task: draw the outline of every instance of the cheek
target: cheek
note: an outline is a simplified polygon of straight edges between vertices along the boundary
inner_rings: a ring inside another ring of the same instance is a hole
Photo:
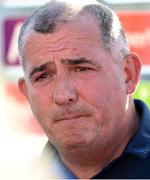
[[[45,115],[46,115],[47,108],[51,109],[50,108],[51,104],[51,98],[50,96],[51,92],[49,87],[44,87],[36,88],[32,86],[32,87],[27,88],[30,90],[28,91],[29,97],[29,102],[31,106],[31,108],[33,112],[37,119],[42,119],[40,118],[44,116]]]
[[[32,111],[36,119],[47,135],[47,132],[49,132],[52,126],[52,122],[50,117],[52,116],[50,116],[52,109],[51,111],[52,107],[51,109],[52,104],[50,98],[50,91],[49,93],[48,88],[43,88],[42,90],[40,89],[35,89],[33,88],[31,93],[30,91],[30,103]]]
[[[90,78],[89,77],[90,81],[81,79],[77,86],[78,88],[79,95],[84,101],[85,102],[92,106],[99,111],[103,112],[104,111],[110,111],[110,107],[113,109],[125,106],[126,98],[126,93],[125,86],[121,80],[119,79],[108,76],[103,77]]]
[[[30,91],[28,91],[30,103],[34,102],[32,103],[37,102],[34,104],[39,105],[43,103],[48,104],[46,103],[50,102],[52,89],[51,88],[49,84],[47,84],[43,86],[37,85],[31,85],[33,84],[29,85],[28,90]]]
[[[124,115],[125,111],[126,104],[126,100],[125,87],[122,86],[124,85],[118,84],[118,81],[112,79],[110,80],[104,79],[106,80],[104,80],[100,82],[98,80],[94,81],[94,80],[89,83],[88,82],[80,84],[80,97],[82,98],[83,102],[87,104],[87,106],[88,106],[93,109],[94,113],[93,118],[95,124],[101,132],[101,136],[103,136],[103,137],[107,135],[109,136],[108,129],[111,129],[112,134],[116,132],[115,131],[118,125],[118,121],[120,121]]]

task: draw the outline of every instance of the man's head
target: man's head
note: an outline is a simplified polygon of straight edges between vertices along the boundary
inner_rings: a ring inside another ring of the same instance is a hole
[[[124,33],[117,17],[110,9],[99,3],[82,6],[60,2],[52,1],[39,9],[26,21],[22,28],[19,40],[19,50],[21,58],[23,62],[25,78],[19,79],[19,87],[21,91],[28,99],[34,114],[46,133],[51,142],[55,145],[60,154],[66,154],[66,149],[74,152],[83,150],[83,152],[93,149],[93,153],[97,149],[101,152],[106,152],[116,148],[123,141],[125,134],[125,129],[128,129],[130,125],[130,118],[131,114],[129,98],[134,91],[139,79],[140,67],[139,59],[136,55],[129,53]]]

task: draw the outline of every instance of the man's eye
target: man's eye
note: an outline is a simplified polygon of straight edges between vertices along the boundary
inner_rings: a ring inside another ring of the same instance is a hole
[[[92,70],[91,68],[87,67],[76,67],[75,71],[78,72],[80,72]]]
[[[48,74],[43,74],[41,75],[34,80],[36,81],[41,81],[47,78],[48,78]]]

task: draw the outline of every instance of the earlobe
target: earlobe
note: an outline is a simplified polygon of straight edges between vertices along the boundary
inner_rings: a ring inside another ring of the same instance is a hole
[[[127,94],[131,94],[134,93],[135,90],[140,78],[141,67],[141,63],[140,59],[137,55],[132,53],[132,54],[127,55],[124,59],[124,66],[125,78],[126,88],[126,92]]]
[[[18,81],[18,87],[21,93],[28,99],[28,93],[25,80],[24,78],[20,78]]]

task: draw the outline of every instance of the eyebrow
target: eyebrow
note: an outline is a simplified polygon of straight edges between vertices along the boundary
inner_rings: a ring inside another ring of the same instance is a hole
[[[93,64],[94,66],[94,63],[92,61],[85,58],[80,58],[78,59],[62,59],[62,64],[70,65],[74,65],[86,63]],[[53,64],[53,62],[46,62],[46,63],[39,65],[41,66],[33,67],[33,68],[29,75],[29,79],[32,79],[32,77],[35,73],[40,72],[46,69],[48,65]]]
[[[93,64],[94,66],[94,63],[92,61],[85,58],[81,58],[77,59],[62,59],[62,63],[64,64],[71,65],[84,64],[84,63]]]
[[[35,67],[34,66],[31,72],[30,71],[29,78],[31,79],[33,75],[34,74],[38,72],[40,72],[44,70],[45,70],[48,65],[54,63],[52,62],[47,62],[39,66]]]

